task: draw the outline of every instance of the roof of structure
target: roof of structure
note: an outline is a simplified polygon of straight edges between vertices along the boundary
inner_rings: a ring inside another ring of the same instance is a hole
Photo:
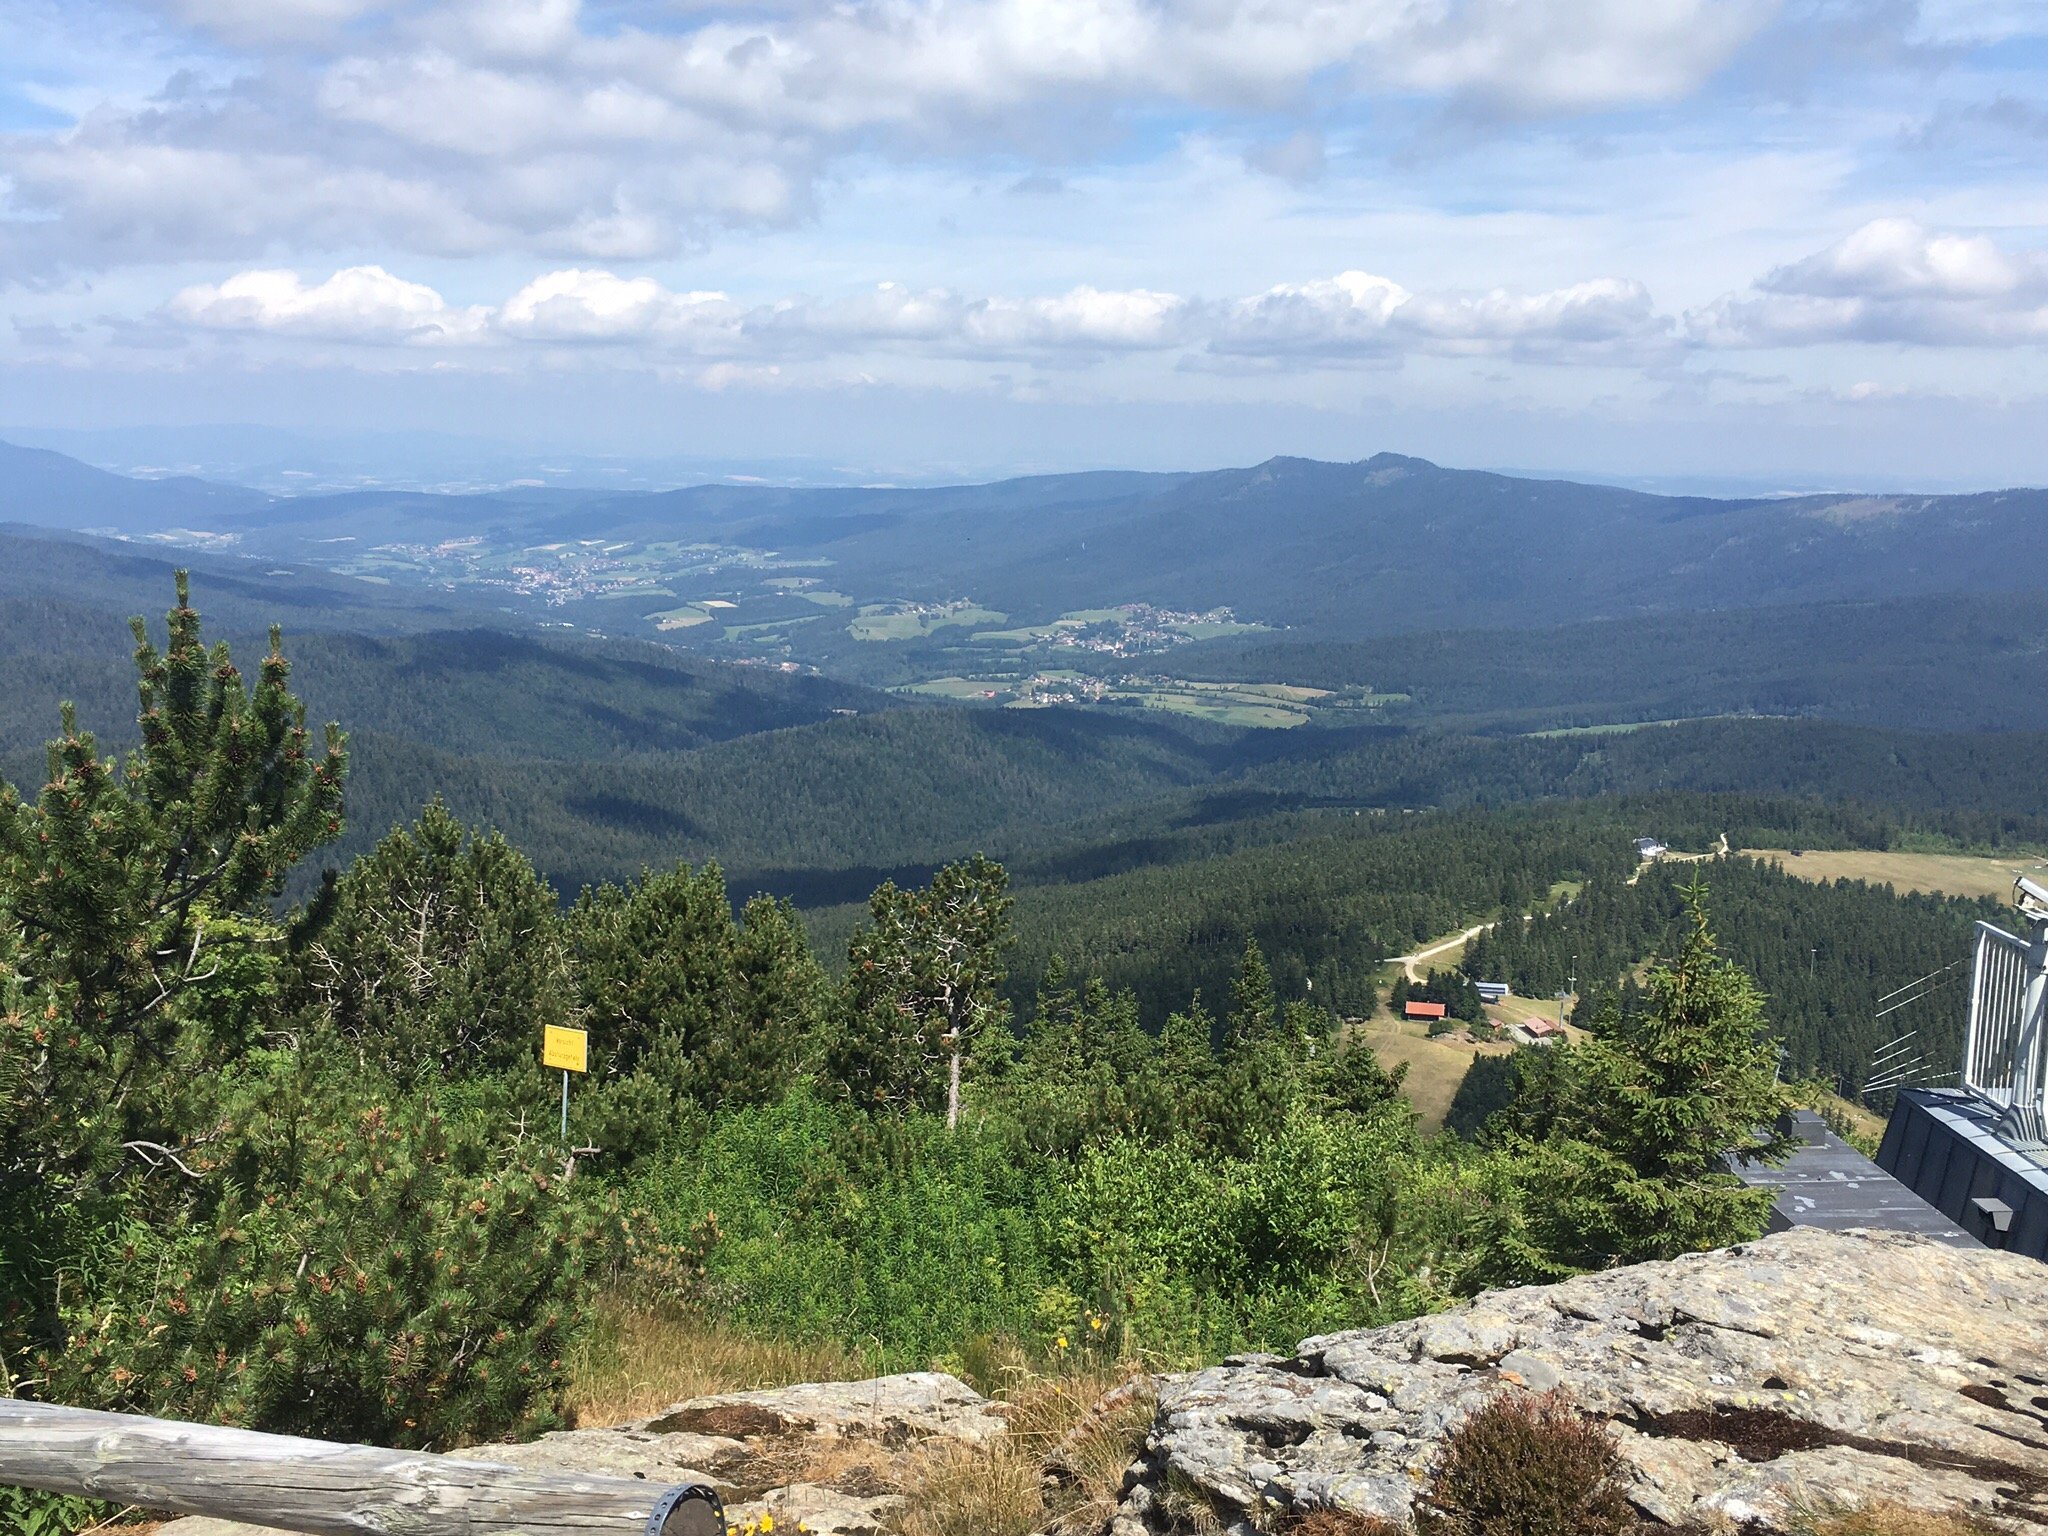
[[[1792,1131],[1802,1142],[1785,1163],[1774,1168],[1756,1163],[1733,1170],[1749,1185],[1778,1189],[1772,1229],[1799,1226],[1832,1229],[1868,1228],[1918,1233],[1958,1247],[1983,1246],[1908,1188],[1830,1130],[1816,1112],[1801,1110],[1792,1112]]]

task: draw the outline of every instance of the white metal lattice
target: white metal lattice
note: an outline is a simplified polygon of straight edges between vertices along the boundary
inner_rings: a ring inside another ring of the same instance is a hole
[[[2044,1050],[2042,1010],[2044,998],[2041,943],[2032,944],[1991,924],[1979,922],[1977,928],[1962,1078],[1963,1086],[2004,1111],[1999,1128],[2017,1141],[2039,1144],[2048,1130],[2048,1050]]]
[[[2013,1101],[2015,1054],[2022,1030],[2027,946],[2023,940],[1989,923],[1976,924],[1976,938],[1962,1079],[1963,1086],[2003,1108]]]

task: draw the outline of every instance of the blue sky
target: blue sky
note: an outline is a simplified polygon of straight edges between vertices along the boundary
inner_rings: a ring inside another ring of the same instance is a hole
[[[0,430],[244,422],[336,433],[430,428],[561,452],[818,458],[879,476],[1118,465],[1161,467],[1408,450],[1455,463],[1580,472],[1948,486],[2048,479],[2048,4],[2009,0],[781,0],[767,3],[311,0],[0,0]]]

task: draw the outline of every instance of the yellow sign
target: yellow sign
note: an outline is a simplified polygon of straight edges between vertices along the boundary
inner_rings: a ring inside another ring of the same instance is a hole
[[[570,1072],[587,1073],[587,1034],[584,1030],[554,1026],[544,1026],[543,1062],[546,1067]]]

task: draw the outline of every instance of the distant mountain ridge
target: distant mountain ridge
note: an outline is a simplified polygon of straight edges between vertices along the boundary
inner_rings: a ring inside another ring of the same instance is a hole
[[[1837,495],[1719,500],[1453,469],[1387,452],[1349,465],[1279,457],[1249,468],[1184,474],[1080,473],[935,489],[787,489],[714,484],[653,493],[509,492],[472,495],[372,491],[288,499],[191,480],[136,481],[94,470],[50,452],[0,447],[0,516],[56,527],[151,532],[194,526],[236,536],[235,549],[269,559],[334,561],[336,548],[481,537],[516,549],[567,540],[688,540],[767,549],[814,562],[859,599],[971,600],[1026,621],[1133,602],[1192,612],[1221,607],[1302,638],[1340,640],[1422,630],[1557,624],[1646,613],[2028,588],[2048,564],[2048,490],[2020,489],[1965,495]]]
[[[117,528],[130,532],[154,531],[250,514],[270,505],[274,499],[263,492],[181,476],[145,480],[100,470],[53,451],[0,443],[0,522],[17,522],[53,529]]]

